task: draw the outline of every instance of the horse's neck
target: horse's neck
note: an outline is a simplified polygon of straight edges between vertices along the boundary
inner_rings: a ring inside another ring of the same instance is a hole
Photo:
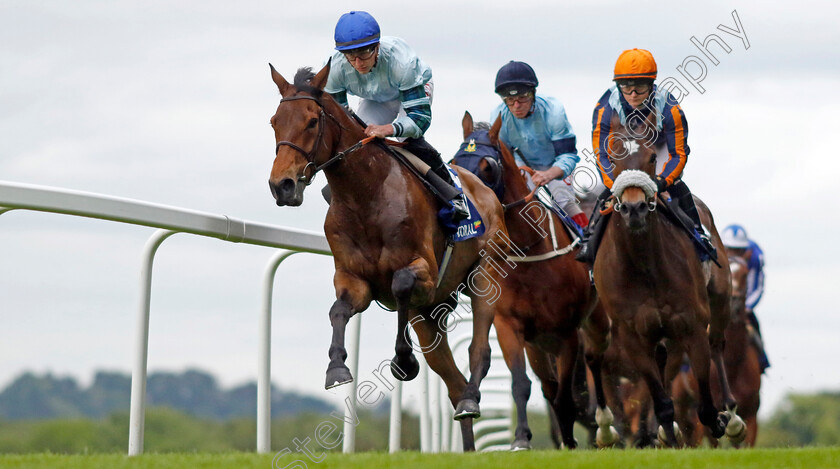
[[[539,251],[541,246],[546,249],[554,247],[549,233],[553,232],[550,225],[557,222],[551,211],[540,204],[537,209],[532,202],[512,208],[507,211],[505,219],[511,241],[522,249],[527,248],[531,253]],[[521,201],[530,193],[528,186],[521,174],[518,166],[508,164],[503,159],[503,180],[505,187],[504,203],[509,204]],[[567,245],[565,230],[562,226],[555,226],[553,230],[561,247]],[[548,234],[539,241],[538,237],[543,233]]]
[[[374,143],[370,143],[347,155],[344,159],[325,171],[333,196],[339,199],[355,201],[360,205],[366,205],[379,197],[385,181],[397,163],[386,151]],[[354,143],[341,143],[347,147]],[[343,151],[344,147],[337,151]]]
[[[361,202],[375,198],[396,161],[375,142],[371,142],[345,155],[341,161],[335,163],[324,171],[330,186],[333,196],[345,199],[357,199]],[[333,129],[340,137],[337,143],[331,149],[330,157],[348,149],[357,144],[366,137],[362,128],[346,112],[330,110],[342,129]]]

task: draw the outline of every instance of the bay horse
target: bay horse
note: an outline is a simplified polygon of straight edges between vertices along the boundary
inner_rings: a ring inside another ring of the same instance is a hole
[[[656,151],[646,137],[655,132],[653,112],[648,120],[626,129],[614,115],[608,149],[616,177],[612,189],[614,214],[607,220],[603,240],[594,264],[594,280],[604,306],[614,324],[617,337],[645,382],[653,400],[654,411],[660,426],[660,436],[667,446],[677,447],[670,385],[678,369],[667,365],[655,351],[662,340],[671,362],[679,362],[687,352],[700,389],[698,415],[702,424],[709,428],[715,439],[727,434],[738,439],[745,431],[743,422],[734,412],[736,404],[728,384],[723,366],[724,333],[730,320],[730,273],[728,264],[716,266],[700,262],[692,242],[681,228],[667,219],[658,199],[655,182]],[[698,197],[694,197],[704,225],[709,229],[718,252],[725,252],[709,210]],[[725,411],[717,412],[710,387],[711,360],[717,363]]]
[[[505,220],[513,252],[507,260],[506,276],[499,280],[503,294],[493,306],[498,340],[507,365],[512,375],[512,392],[517,411],[517,421],[512,450],[530,449],[531,431],[528,424],[526,409],[532,383],[526,375],[526,354],[532,369],[540,379],[543,393],[557,419],[563,445],[571,450],[578,445],[572,433],[577,411],[573,389],[573,375],[579,352],[579,327],[584,326],[586,332],[582,336],[587,361],[593,373],[598,415],[609,413],[601,384],[601,361],[609,340],[609,320],[598,302],[597,294],[590,281],[587,266],[574,259],[577,246],[558,217],[535,199],[509,149],[499,139],[502,118],[497,119],[488,131],[476,131],[472,117],[467,111],[461,121],[465,141],[475,135],[481,141],[487,141],[478,133],[485,132],[499,159],[504,190]],[[617,435],[608,423],[595,439],[608,446]],[[487,169],[486,162],[482,161],[479,174]],[[481,176],[489,181],[490,174]]]
[[[743,443],[748,447],[754,447],[757,436],[758,428],[757,414],[760,404],[761,370],[759,360],[758,351],[750,339],[751,329],[746,310],[747,280],[749,269],[747,263],[738,256],[729,256],[732,285],[731,304],[732,320],[725,333],[726,345],[724,352],[724,361],[726,373],[731,385],[732,393],[738,403],[737,413],[745,422],[748,429]],[[700,444],[703,436],[695,417],[690,411],[696,405],[697,383],[684,371],[675,382],[673,390],[678,420],[686,436],[686,441],[695,446]],[[721,390],[712,380],[712,391],[716,398],[720,399]],[[717,442],[706,432],[712,446],[717,446]],[[739,442],[732,440],[733,446],[740,447]],[[714,375],[718,371],[714,365],[712,371]]]
[[[354,380],[346,364],[345,329],[350,317],[367,309],[373,299],[397,311],[398,329],[391,371],[397,379],[412,380],[419,370],[408,326],[412,325],[429,366],[443,379],[462,431],[464,450],[474,450],[473,419],[480,416],[480,382],[490,367],[489,330],[494,319],[491,304],[499,293],[494,267],[506,252],[506,232],[502,208],[494,193],[471,174],[456,168],[464,189],[482,217],[486,229],[483,235],[455,244],[444,276],[438,277],[447,238],[437,222],[437,201],[418,178],[379,142],[366,143],[364,128],[324,90],[330,68],[329,63],[315,75],[308,69],[300,69],[291,85],[271,66],[271,75],[282,97],[271,122],[276,140],[275,156],[268,183],[277,206],[297,206],[303,202],[303,191],[318,171],[323,170],[333,194],[323,228],[335,260],[334,284],[336,300],[329,311],[332,333],[325,387],[331,388]],[[446,337],[446,315],[454,309],[457,293],[463,290],[471,298],[474,317],[470,357],[470,381],[466,380],[456,365]]]

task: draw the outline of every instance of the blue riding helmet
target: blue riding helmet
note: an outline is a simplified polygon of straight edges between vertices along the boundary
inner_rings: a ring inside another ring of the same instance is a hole
[[[750,245],[749,239],[743,227],[737,224],[733,224],[726,227],[721,234],[721,239],[723,243],[727,248],[742,249],[748,248]]]
[[[364,11],[351,11],[342,15],[338,21],[335,28],[335,41],[336,45],[335,49],[341,51],[355,49],[380,42],[380,28],[376,20],[368,13]]]
[[[515,61],[511,61],[499,69],[495,81],[495,92],[505,96],[512,95],[514,96],[523,92],[530,91],[538,86],[538,80],[534,71],[527,63]]]

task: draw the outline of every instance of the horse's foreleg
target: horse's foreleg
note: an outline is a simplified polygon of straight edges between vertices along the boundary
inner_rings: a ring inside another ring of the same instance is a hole
[[[709,429],[713,437],[717,439],[723,436],[729,419],[724,413],[718,414],[714,404],[710,386],[711,362],[710,351],[705,333],[700,329],[695,329],[692,335],[687,338],[686,348],[691,362],[691,368],[697,380],[699,395],[698,416],[701,423]],[[718,369],[719,373],[723,370]]]
[[[553,356],[544,351],[537,348],[531,344],[526,343],[525,348],[528,361],[532,370],[540,380],[541,390],[548,407],[550,422],[551,439],[557,449],[562,447],[560,426],[554,406],[555,399],[559,392],[559,388]]]
[[[558,374],[559,392],[555,399],[554,405],[561,431],[563,442],[567,449],[575,449],[578,445],[573,433],[574,422],[577,412],[573,396],[573,384],[572,379],[579,349],[579,340],[577,330],[565,337],[560,348],[560,353],[556,362]]]
[[[455,419],[459,420],[468,417],[476,418],[480,417],[480,394],[479,387],[481,382],[486,375],[490,367],[491,353],[489,342],[489,331],[494,319],[494,310],[488,300],[473,292],[472,310],[473,314],[473,336],[469,347],[470,371],[470,376],[467,387],[456,408]],[[486,288],[480,287],[479,291],[487,291],[492,290],[488,285]]]
[[[582,326],[584,350],[584,354],[587,365],[592,374],[597,408],[595,419],[598,429],[595,436],[595,444],[599,447],[611,447],[618,443],[620,439],[617,430],[613,427],[614,417],[612,411],[607,405],[607,401],[603,383],[603,366],[604,356],[610,344],[610,322],[603,308],[599,303]]]
[[[428,274],[421,268],[426,263],[419,259],[408,266],[395,272],[393,276],[391,288],[397,303],[398,321],[397,335],[395,346],[395,356],[392,362],[395,367],[391,369],[396,378],[405,381],[413,380],[419,372],[419,364],[413,353],[409,331],[409,317],[411,305],[424,293],[429,294],[427,282],[423,282],[424,273]]]
[[[415,331],[425,359],[432,370],[441,377],[447,388],[449,399],[454,409],[461,397],[467,385],[466,380],[454,361],[446,332],[440,325],[445,323],[439,318],[431,318],[415,316],[410,321]],[[465,451],[474,451],[475,447],[472,426],[472,418],[460,420],[461,425],[463,446]]]
[[[733,412],[737,404],[732,393],[724,363],[723,354],[726,343],[725,332],[730,322],[730,308],[729,295],[710,295],[710,302],[711,320],[709,326],[709,332],[708,339],[711,356],[718,370],[718,378],[722,395],[724,408]]]
[[[353,378],[348,367],[345,364],[347,353],[345,346],[345,331],[347,323],[354,313],[353,309],[350,303],[342,299],[337,299],[330,310],[329,315],[333,331],[329,354],[330,360],[326,374],[325,388],[328,389],[347,383],[352,382]]]
[[[347,323],[353,315],[366,309],[371,301],[371,292],[367,283],[353,275],[337,270],[334,276],[334,282],[337,299],[330,310],[329,316],[333,331],[329,353],[330,361],[326,374],[325,386],[327,389],[351,382],[353,378],[345,363],[347,352],[345,348],[345,331]]]
[[[497,316],[494,323],[496,328],[499,343],[506,363],[512,375],[512,392],[517,412],[517,424],[514,436],[514,440],[511,445],[511,451],[531,449],[530,441],[533,436],[528,424],[526,409],[531,390],[531,381],[527,376],[524,349],[525,344],[521,326],[516,320],[507,317]]]
[[[654,405],[654,409],[665,444],[671,447],[679,446],[674,426],[674,406],[660,379],[660,368],[654,356],[654,344],[644,341],[633,332],[621,333],[622,343],[640,375],[645,380]]]

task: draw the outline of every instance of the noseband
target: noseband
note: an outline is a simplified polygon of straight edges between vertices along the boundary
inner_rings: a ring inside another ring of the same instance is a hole
[[[282,146],[288,146],[301,153],[307,162],[298,180],[309,186],[312,182],[316,174],[320,171],[343,159],[346,155],[356,150],[366,143],[373,139],[371,138],[363,139],[345,150],[335,154],[324,163],[318,166],[314,160],[315,156],[324,133],[324,117],[326,116],[333,120],[339,128],[339,136],[338,141],[341,142],[341,134],[345,128],[335,117],[325,111],[323,104],[317,99],[311,96],[303,95],[292,96],[281,99],[280,103],[288,101],[300,100],[304,99],[314,101],[320,108],[318,120],[318,131],[315,142],[311,150],[308,152],[296,144],[290,141],[280,141],[276,143],[275,152],[276,156]],[[311,174],[306,173],[311,170]]]

